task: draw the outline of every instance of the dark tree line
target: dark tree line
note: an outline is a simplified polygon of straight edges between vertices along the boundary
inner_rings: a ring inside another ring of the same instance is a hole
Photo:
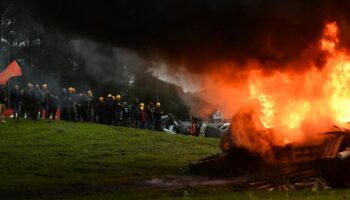
[[[78,91],[85,91],[91,88],[96,95],[105,95],[109,93],[122,95],[125,101],[132,102],[137,97],[146,104],[157,101],[157,95],[164,111],[173,113],[181,118],[188,118],[188,109],[177,93],[182,90],[174,85],[160,80],[153,76],[148,69],[150,66],[145,62],[134,62],[134,57],[128,55],[124,56],[122,52],[116,51],[114,47],[104,44],[95,43],[89,52],[86,52],[86,45],[76,45],[73,40],[79,41],[79,37],[75,35],[64,34],[52,27],[46,28],[34,21],[29,10],[19,4],[9,2],[0,3],[0,68],[2,71],[12,59],[16,59],[23,71],[23,76],[11,80],[11,84],[18,84],[22,86],[29,82],[36,84],[48,83],[50,89],[54,92],[59,93],[62,87],[74,86]],[[119,58],[122,56],[129,58],[127,59]],[[83,46],[78,49],[77,46]]]

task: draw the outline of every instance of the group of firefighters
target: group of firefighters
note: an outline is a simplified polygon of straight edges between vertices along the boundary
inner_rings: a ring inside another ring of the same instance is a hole
[[[18,121],[22,117],[26,117],[36,121],[40,119],[51,119],[55,120],[58,115],[61,120],[81,122],[93,122],[114,125],[120,125],[137,128],[156,130],[161,131],[161,115],[162,117],[161,104],[158,102],[155,103],[151,102],[147,106],[137,98],[131,105],[124,101],[120,95],[116,95],[108,94],[106,97],[100,96],[98,98],[94,96],[91,90],[78,93],[73,87],[63,88],[60,95],[56,95],[48,89],[48,84],[38,85],[34,85],[28,82],[27,87],[21,90],[18,85],[14,86],[10,93],[10,97],[8,98],[4,89],[4,86],[0,86],[0,121],[5,123],[4,114],[6,107],[6,103],[10,98],[13,111],[13,118]]]

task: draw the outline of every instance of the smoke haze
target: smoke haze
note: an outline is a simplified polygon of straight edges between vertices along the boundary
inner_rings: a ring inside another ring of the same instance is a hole
[[[229,61],[234,61],[241,64],[250,59],[255,59],[260,62],[267,63],[266,67],[270,69],[280,69],[284,67],[282,64],[303,56],[305,48],[315,43],[322,33],[322,26],[325,21],[334,20],[341,21],[341,27],[347,26],[350,18],[347,11],[350,3],[346,1],[333,1],[329,0],[313,1],[292,0],[282,1],[271,0],[267,1],[257,0],[248,0],[231,1],[227,0],[209,1],[195,0],[189,1],[167,0],[169,1],[155,0],[149,1],[123,0],[108,2],[93,1],[89,2],[80,0],[72,1],[62,0],[64,1],[45,1],[25,2],[31,9],[36,19],[47,26],[56,26],[67,32],[91,38],[108,44],[131,49],[146,56],[151,52],[157,51],[170,67],[184,66],[191,72],[200,73],[206,69],[221,67],[217,64]],[[344,37],[349,30],[344,30],[343,35]],[[349,45],[349,38],[343,44]],[[246,65],[237,65],[241,68]]]

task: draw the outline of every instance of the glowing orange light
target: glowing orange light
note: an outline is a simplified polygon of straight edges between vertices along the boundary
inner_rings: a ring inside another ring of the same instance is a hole
[[[249,122],[258,120],[267,131],[262,130],[259,126],[254,125],[250,128],[236,117],[232,122],[233,125],[232,132],[233,137],[237,139],[236,144],[260,153],[264,151],[264,147],[268,149],[272,145],[285,145],[292,142],[301,143],[314,142],[317,135],[321,132],[326,131],[335,123],[342,123],[350,121],[350,55],[346,50],[339,47],[339,30],[336,22],[330,22],[325,24],[323,34],[319,41],[318,48],[313,51],[323,52],[325,63],[321,69],[309,59],[288,63],[286,68],[297,68],[308,69],[301,73],[297,73],[292,70],[278,71],[272,71],[268,74],[264,73],[261,69],[266,69],[266,66],[253,60],[249,61],[243,66],[245,70],[240,71],[238,75],[232,70],[234,63],[228,64],[222,64],[220,72],[212,71],[207,74],[208,83],[204,82],[203,85],[206,90],[215,94],[215,98],[207,98],[207,94],[203,98],[213,105],[219,105],[228,114],[234,115],[244,104],[249,102],[254,99],[260,101],[260,108],[256,107],[258,110],[254,111],[254,116],[259,113],[258,117],[251,117]],[[240,82],[232,82],[230,78],[231,75],[246,77]],[[247,113],[241,115],[246,117],[248,111],[244,111]],[[258,143],[253,146],[252,143]]]

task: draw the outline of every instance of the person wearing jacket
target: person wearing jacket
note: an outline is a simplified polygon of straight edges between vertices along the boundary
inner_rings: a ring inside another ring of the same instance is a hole
[[[98,98],[98,102],[96,106],[94,107],[96,108],[95,112],[96,118],[96,122],[103,124],[106,123],[105,118],[106,116],[105,115],[106,111],[104,98],[101,96]]]
[[[67,101],[67,99],[68,93],[67,95],[67,90],[66,88],[62,88],[61,93],[59,99],[60,97],[60,120],[68,120]]]
[[[28,83],[26,87],[22,92],[22,109],[24,113],[24,118],[29,118],[31,117],[32,109],[32,104],[31,100],[30,95],[33,89],[33,85],[30,83]]]
[[[73,87],[69,87],[68,90],[68,92],[65,103],[67,114],[67,120],[70,121],[77,121],[76,103],[76,99],[75,90]]]
[[[93,94],[91,90],[88,90],[86,94],[86,105],[87,103],[86,108],[87,120],[88,122],[92,122],[94,121],[95,105]]]
[[[154,112],[154,127],[156,131],[162,131],[161,124],[161,119],[163,112],[162,113],[160,106],[162,105],[158,102],[157,101],[156,106]]]
[[[139,100],[140,99],[136,98],[134,103],[131,108],[131,114],[132,124],[134,128],[139,128],[139,122],[140,124],[139,119],[140,109]]]
[[[115,124],[118,125],[119,125],[122,120],[122,115],[123,107],[121,99],[121,96],[120,95],[116,95],[115,100]]]
[[[122,116],[123,126],[129,127],[131,122],[130,115],[130,109],[127,102],[125,102],[127,101],[123,102],[123,107]]]
[[[50,117],[51,116],[54,121],[56,118],[57,110],[60,103],[59,97],[53,94],[49,94],[48,98],[47,99],[48,112],[47,113],[46,118],[49,119]]]
[[[12,91],[11,92],[11,98],[13,106],[13,119],[18,121],[19,122],[21,110],[22,110],[22,104],[23,96],[21,91],[20,90],[18,85],[15,85]]]
[[[116,105],[115,102],[115,98],[112,94],[108,94],[108,97],[105,103],[105,115],[106,123],[110,125],[112,125],[114,121],[115,115],[115,109]]]
[[[41,97],[41,91],[39,85],[36,85],[36,87],[30,91],[30,99],[32,110],[31,108],[31,113],[30,115],[32,120],[37,121],[39,117],[39,113],[40,109],[42,104]],[[40,117],[41,118],[42,113],[40,113],[41,114]]]
[[[153,102],[149,102],[151,103],[146,107],[145,113],[146,111],[146,128],[150,130],[153,130],[154,126],[153,128],[154,122],[154,108],[155,110]]]
[[[40,111],[41,115],[40,118],[42,119],[46,118],[47,119],[49,118],[48,113],[49,115],[49,110],[50,96],[50,92],[48,88],[48,86],[45,82],[45,84],[43,84],[41,89],[40,92],[40,98],[41,104]],[[45,112],[45,116],[44,114]]]
[[[139,111],[140,118],[139,116],[140,127],[141,129],[145,129],[146,118],[146,114],[144,109],[144,105],[142,106],[141,104],[140,109],[140,113]]]

